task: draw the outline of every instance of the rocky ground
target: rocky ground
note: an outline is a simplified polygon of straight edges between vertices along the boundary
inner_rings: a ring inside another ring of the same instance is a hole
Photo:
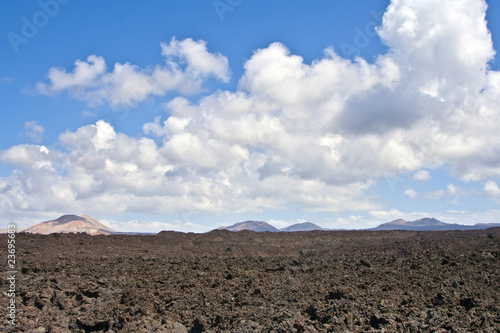
[[[84,234],[16,235],[17,254],[17,330],[23,332],[383,332],[500,332],[500,228],[477,231],[417,232],[405,231],[360,231],[269,233],[215,231],[205,234],[187,234],[164,232],[154,236],[91,236]],[[0,331],[10,331],[5,310],[9,298],[3,293],[0,298],[2,312]],[[0,235],[2,257],[7,258],[7,235]],[[0,286],[4,292],[8,288],[7,279],[1,279]]]

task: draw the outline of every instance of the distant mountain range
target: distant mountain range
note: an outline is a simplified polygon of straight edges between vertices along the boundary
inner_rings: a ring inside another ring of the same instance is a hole
[[[83,232],[92,235],[98,235],[102,234],[107,235],[115,233],[115,231],[94,219],[86,215],[64,215],[56,219],[39,223],[23,231],[23,232],[37,234],[66,233],[74,233]]]
[[[43,222],[37,224],[20,232],[39,234],[64,233],[74,233],[83,232],[92,235],[127,234],[132,235],[150,235],[155,233],[117,232],[108,227],[96,220],[86,215],[64,215],[56,219]],[[378,225],[377,227],[365,230],[377,231],[390,230],[432,231],[437,230],[462,230],[485,229],[493,227],[500,227],[500,223],[480,223],[473,225],[466,225],[445,223],[434,218],[424,218],[413,221],[408,221],[400,219]],[[255,221],[249,220],[234,224],[230,226],[218,228],[235,232],[244,230],[248,230],[256,232],[293,232],[323,230],[332,230],[323,228],[311,222],[298,223],[281,229],[279,229],[264,221]],[[0,233],[4,233],[2,229]]]
[[[249,220],[251,221],[246,221],[237,223],[230,226],[225,227],[221,227],[218,229],[225,229],[230,231],[234,231],[249,230],[257,232],[263,232],[267,231],[272,232],[277,232],[282,231],[286,232],[307,231],[322,230],[326,230],[310,222],[298,223],[285,228],[279,229],[273,226],[266,222],[262,221],[253,221]]]
[[[368,230],[402,230],[423,231],[446,230],[462,230],[485,229],[493,227],[500,227],[500,223],[480,223],[473,225],[466,225],[445,223],[438,220],[434,218],[424,218],[413,221],[406,221],[402,219],[398,219],[393,221],[381,224],[378,226]]]
[[[385,230],[404,230],[417,231],[452,230],[464,230],[485,229],[493,227],[500,227],[500,223],[480,223],[473,225],[466,225],[445,223],[434,218],[424,218],[413,221],[407,221],[402,219],[398,219],[393,221],[381,224],[375,228],[367,229],[366,230],[378,231]],[[218,228],[233,231],[249,230],[257,232],[261,232],[265,231],[276,232],[282,231],[283,232],[307,231],[322,230],[331,230],[320,227],[315,224],[310,222],[306,222],[292,225],[286,228],[278,229],[268,223],[261,221],[243,221],[227,227]]]

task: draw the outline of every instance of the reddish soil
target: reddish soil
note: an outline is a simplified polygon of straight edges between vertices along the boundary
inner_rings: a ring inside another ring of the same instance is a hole
[[[269,233],[215,231],[205,234],[188,234],[164,232],[154,236],[91,236],[84,234],[16,235],[17,254],[17,330],[23,332],[371,332],[500,332],[500,228],[474,231],[419,232],[403,231],[360,231]],[[5,310],[8,301],[7,294],[0,295],[1,308],[0,331],[10,331]],[[7,235],[0,235],[0,252],[7,262]],[[0,286],[4,292],[8,289],[7,279],[1,279]]]

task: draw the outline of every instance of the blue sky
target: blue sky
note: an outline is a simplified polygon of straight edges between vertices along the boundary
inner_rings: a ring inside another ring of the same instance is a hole
[[[57,1],[21,2],[8,0],[0,3],[0,91],[1,105],[0,186],[0,219],[17,222],[21,227],[69,213],[88,214],[120,231],[157,231],[165,229],[199,232],[249,219],[264,220],[280,227],[307,220],[329,228],[364,228],[398,218],[410,220],[430,216],[456,223],[499,222],[500,213],[500,136],[497,129],[500,124],[500,64],[495,51],[500,43],[500,3],[480,0],[446,1],[252,1],[246,0],[141,2],[137,1]]]

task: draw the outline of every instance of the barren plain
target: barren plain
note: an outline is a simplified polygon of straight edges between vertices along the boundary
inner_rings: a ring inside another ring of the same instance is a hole
[[[39,332],[500,332],[500,228],[482,230],[429,232],[397,231],[332,231],[261,233],[247,231],[235,232],[219,230],[204,234],[190,234],[163,232],[152,236],[65,234],[38,235],[17,233],[17,328],[13,331],[8,323],[5,310],[8,299],[4,292],[0,298],[3,310],[0,325],[2,331]],[[7,258],[7,235],[0,235],[2,257]],[[3,292],[8,286],[5,278],[0,282]]]

